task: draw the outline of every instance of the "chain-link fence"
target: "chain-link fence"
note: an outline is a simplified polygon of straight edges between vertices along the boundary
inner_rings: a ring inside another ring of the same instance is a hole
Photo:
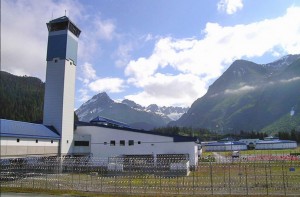
[[[34,158],[1,160],[1,187],[71,190],[95,192],[99,193],[130,194],[157,194],[162,195],[166,194],[195,195],[225,194],[232,195],[300,195],[300,160],[246,160],[242,158],[224,162],[201,162],[196,166],[190,166],[187,159],[173,157],[154,159],[151,157],[135,157],[99,158],[80,157],[78,158],[66,158],[53,157],[49,158]]]

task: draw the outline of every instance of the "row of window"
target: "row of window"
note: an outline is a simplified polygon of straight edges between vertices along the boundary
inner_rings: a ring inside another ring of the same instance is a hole
[[[16,141],[19,143],[20,141],[20,139],[18,137]],[[38,143],[38,139],[36,139],[36,143]],[[53,143],[53,140],[51,140],[51,143]]]
[[[120,146],[125,146],[126,144],[125,140],[120,140],[119,143]],[[128,146],[133,146],[134,144],[134,140],[128,140]],[[110,142],[110,146],[116,146],[116,141],[115,140],[111,140]],[[141,144],[141,141],[136,142],[139,144]],[[107,142],[104,142],[104,145],[107,145]]]

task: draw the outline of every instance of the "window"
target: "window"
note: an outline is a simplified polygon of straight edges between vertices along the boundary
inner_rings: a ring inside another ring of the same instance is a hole
[[[53,144],[53,140],[51,140],[52,145]]]
[[[48,26],[48,30],[52,32],[54,31],[58,31],[67,29],[68,27],[68,22],[66,21],[64,22],[50,24],[46,25]]]
[[[89,146],[89,141],[74,141],[74,146]]]
[[[110,146],[115,146],[115,141],[113,140],[110,141]]]
[[[59,61],[56,59],[53,61],[56,63]]]
[[[138,141],[138,144],[141,144],[141,141]]]
[[[38,140],[36,140],[36,143],[38,143]]]
[[[134,140],[129,140],[128,143],[129,146],[133,146],[134,144]]]
[[[125,140],[120,140],[120,146],[125,146]]]
[[[69,140],[65,141],[68,143],[69,143]]]
[[[20,139],[17,139],[17,142],[20,142]]]

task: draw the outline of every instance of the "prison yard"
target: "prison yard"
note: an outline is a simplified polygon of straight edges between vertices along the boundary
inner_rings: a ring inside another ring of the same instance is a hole
[[[264,196],[300,196],[300,147],[296,149],[282,150],[261,150],[241,151],[238,158],[233,158],[230,152],[220,152],[216,153],[208,152],[204,152],[197,166],[192,166],[187,169],[182,168],[178,163],[183,163],[188,162],[181,158],[161,158],[160,161],[153,162],[151,158],[142,158],[122,159],[111,158],[110,163],[114,163],[110,167],[104,166],[105,160],[98,158],[62,158],[58,157],[46,158],[34,158],[5,160],[1,160],[1,191],[28,192],[40,192],[57,195],[60,194],[96,196],[99,195],[121,195],[168,196],[172,195],[177,196],[209,195]]]

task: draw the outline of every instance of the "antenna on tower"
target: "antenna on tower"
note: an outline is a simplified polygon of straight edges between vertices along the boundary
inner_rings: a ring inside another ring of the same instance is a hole
[[[65,9],[65,17],[66,15],[67,9],[66,11]]]
[[[53,20],[53,9],[52,12],[51,20]]]

